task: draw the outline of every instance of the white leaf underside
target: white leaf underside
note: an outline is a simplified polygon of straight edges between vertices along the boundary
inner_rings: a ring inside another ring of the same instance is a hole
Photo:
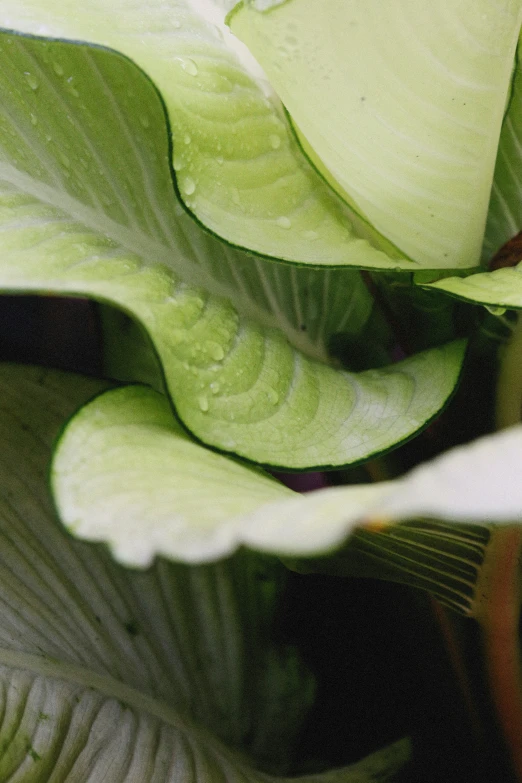
[[[521,426],[449,452],[394,481],[329,488],[301,495],[292,492],[268,475],[219,454],[211,453],[189,439],[176,423],[163,397],[144,387],[133,386],[106,393],[81,410],[69,423],[56,449],[52,473],[53,490],[62,520],[75,535],[88,540],[108,542],[117,559],[129,565],[147,566],[157,554],[190,562],[204,562],[229,554],[242,545],[281,556],[302,557],[324,556],[344,545],[357,528],[368,523],[380,525],[420,518],[481,524],[518,521],[522,514],[522,492],[518,490],[517,469],[522,453]]]
[[[291,740],[292,726],[299,725],[310,696],[308,676],[290,648],[274,646],[268,631],[279,591],[275,565],[250,554],[212,566],[189,568],[159,561],[147,572],[129,572],[113,562],[103,548],[75,542],[56,524],[47,494],[46,475],[52,442],[64,419],[78,404],[102,388],[98,382],[39,369],[3,365],[0,371],[0,432],[3,444],[0,475],[0,778],[7,783],[95,783],[161,783],[233,781],[255,783],[282,780],[254,770],[244,756],[222,744],[214,731],[234,747],[250,748],[267,761]],[[359,767],[312,776],[307,781],[369,783],[402,764],[408,749],[403,743],[368,759]]]

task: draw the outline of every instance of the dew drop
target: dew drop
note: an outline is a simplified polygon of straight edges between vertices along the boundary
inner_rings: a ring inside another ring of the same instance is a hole
[[[282,228],[286,229],[290,229],[291,227],[291,221],[288,217],[284,216],[280,216],[276,221],[277,225]]]
[[[186,164],[185,160],[182,156],[174,155],[173,162],[173,166],[175,171],[180,171],[184,168]]]
[[[150,122],[148,117],[146,115],[142,115],[141,117],[140,115],[140,122],[143,128],[147,129],[150,125]]]
[[[486,310],[490,313],[495,316],[501,316],[505,314],[507,308],[498,306],[494,306],[490,305],[486,306]]]
[[[189,134],[185,134],[183,140],[185,145],[189,145],[191,142],[191,137]]]
[[[224,161],[223,155],[222,157],[221,155],[216,157],[216,161],[219,165],[223,165]]]
[[[313,241],[317,239],[318,238],[318,234],[316,231],[312,230],[307,230],[303,232],[303,238],[309,241]]]
[[[274,405],[278,403],[279,399],[279,395],[275,389],[271,388],[270,387],[267,391],[267,396],[270,403]]]
[[[71,76],[67,78],[67,91],[75,97],[79,97],[80,93],[79,92],[75,87],[73,83],[73,76]]]
[[[279,135],[275,134],[270,134],[269,138],[271,146],[274,150],[279,148],[281,144],[281,139]]]
[[[32,90],[36,91],[37,90],[39,86],[39,81],[34,75],[27,71],[25,71],[24,74],[26,81]]]
[[[38,123],[38,119],[36,115],[32,113],[30,115],[31,124],[35,127]]]
[[[208,398],[206,397],[207,396],[203,394],[198,397],[198,404],[202,412],[207,412],[209,408]]]
[[[187,73],[192,76],[196,76],[198,73],[198,68],[195,62],[190,58],[186,58],[181,60],[181,66],[183,70]]]
[[[196,184],[190,176],[186,176],[183,182],[182,188],[185,194],[190,196],[194,193],[196,188]]]
[[[53,68],[57,76],[63,76],[64,72],[64,70],[62,66],[57,62],[53,62]]]
[[[70,160],[68,156],[61,152],[60,153],[60,159],[63,164],[66,168],[70,168]]]
[[[210,344],[209,352],[211,356],[215,361],[219,361],[223,360],[225,354],[222,346],[217,343]]]
[[[217,382],[212,382],[210,385],[211,392],[215,395],[219,393],[220,389],[220,384]]]

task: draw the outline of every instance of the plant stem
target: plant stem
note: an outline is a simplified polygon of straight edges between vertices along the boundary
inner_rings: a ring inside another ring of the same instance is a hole
[[[492,533],[477,588],[477,606],[475,615],[482,627],[489,684],[499,723],[510,752],[512,763],[518,779],[522,783],[522,678],[519,630],[520,610],[522,598],[521,569],[522,527],[514,525],[495,528]]]
[[[500,351],[500,364],[497,382],[495,417],[496,429],[502,429],[521,422],[522,406],[522,319],[519,315],[508,343]]]
[[[454,618],[449,610],[445,607],[434,597],[430,595],[430,603],[444,642],[447,654],[466,709],[470,725],[476,743],[483,741],[484,734],[479,711],[473,695],[473,690],[469,674],[462,651],[462,646],[455,629]]]

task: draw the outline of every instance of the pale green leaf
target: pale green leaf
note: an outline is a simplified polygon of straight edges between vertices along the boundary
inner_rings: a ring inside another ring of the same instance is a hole
[[[257,771],[252,764],[284,764],[311,698],[310,679],[294,649],[273,642],[270,629],[282,587],[282,571],[273,561],[246,553],[213,566],[188,567],[159,561],[147,572],[127,571],[113,562],[104,548],[74,541],[56,523],[47,493],[46,476],[51,443],[67,414],[103,386],[96,382],[41,369],[5,366],[0,369],[2,457],[0,470],[0,779],[6,783],[89,783],[96,780],[111,783],[273,783],[287,779]],[[408,744],[398,743],[349,768],[303,778],[308,783],[370,783],[387,779],[407,760]]]
[[[0,26],[27,33],[100,44],[123,53],[143,69],[159,88],[169,118],[173,143],[173,162],[183,202],[204,225],[231,243],[276,258],[303,263],[384,268],[416,268],[396,250],[392,259],[379,249],[379,235],[348,208],[322,182],[299,149],[281,107],[246,48],[232,36],[223,23],[225,9],[212,0],[152,0],[138,6],[131,0],[107,3],[103,0],[52,2],[48,0],[29,0],[21,4],[15,0],[5,0],[0,7]],[[153,120],[146,104],[137,107],[136,120],[148,125]],[[368,237],[377,247],[373,247],[363,237]],[[72,72],[64,73],[64,82]],[[389,242],[382,245],[388,252]]]
[[[398,365],[357,375],[339,371],[311,359],[293,347],[275,326],[281,326],[296,347],[324,360],[324,338],[336,331],[360,332],[371,313],[371,298],[353,269],[324,271],[288,268],[279,273],[276,266],[241,254],[202,231],[175,200],[167,161],[168,145],[160,101],[151,83],[126,58],[99,48],[7,35],[2,36],[0,90],[0,287],[7,290],[44,291],[86,295],[115,304],[136,317],[148,331],[162,364],[168,389],[184,425],[208,444],[258,462],[294,468],[344,464],[361,460],[412,436],[440,411],[457,383],[465,348],[460,342],[414,356]]]
[[[522,229],[522,68],[520,59],[522,52],[522,39],[520,39],[517,53],[517,57],[507,111],[503,123],[498,150],[483,248],[483,261],[488,262],[502,246]]]
[[[69,423],[57,447],[52,472],[53,489],[62,520],[74,534],[87,539],[108,541],[118,560],[135,565],[148,565],[156,553],[193,562],[210,560],[234,550],[241,544],[282,555],[307,557],[326,553],[342,545],[356,526],[369,522],[388,522],[420,517],[481,523],[522,519],[522,487],[517,477],[522,453],[522,426],[454,450],[392,482],[332,488],[298,496],[265,473],[204,449],[189,439],[176,424],[165,397],[143,386],[129,386],[102,395],[82,409]]]
[[[504,309],[508,308],[517,309],[522,308],[522,263],[515,267],[500,268],[493,271],[476,273],[466,277],[450,276],[432,283],[424,284],[424,287],[441,291],[468,302],[485,305],[493,310],[500,308]]]
[[[229,16],[232,31],[243,40],[258,59],[309,146],[339,186],[340,190],[374,227],[411,258],[428,268],[470,268],[479,262],[498,143],[522,17],[521,0],[493,3],[489,0],[392,0],[383,4],[380,0],[327,0],[288,0],[263,12],[257,4],[244,0]]]

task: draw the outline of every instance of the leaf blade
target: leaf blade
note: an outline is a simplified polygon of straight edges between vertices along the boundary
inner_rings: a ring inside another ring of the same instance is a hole
[[[285,780],[256,770],[236,748],[278,756],[277,734],[284,750],[300,720],[310,696],[309,677],[291,648],[280,647],[267,633],[280,593],[282,572],[274,562],[248,555],[198,569],[158,562],[148,573],[129,572],[114,563],[103,548],[75,542],[55,523],[45,479],[52,442],[66,415],[107,384],[43,369],[2,365],[0,369],[2,452],[0,463],[0,598],[2,621],[0,625],[0,748],[0,773],[3,779],[86,783],[94,777],[113,783],[136,783],[185,780],[196,783],[225,779],[245,783]],[[404,763],[409,747],[401,742],[354,766],[300,780],[370,782],[375,768],[386,778]],[[281,717],[281,732],[273,731]]]
[[[303,135],[340,187],[385,237],[425,268],[468,268],[478,265],[501,123],[522,16],[521,4],[516,1],[493,12],[486,0],[480,10],[476,2],[464,4],[395,2],[383,10],[382,3],[330,2],[327,7],[308,0],[292,0],[265,10],[246,0],[233,10],[228,18],[234,32],[246,43],[260,61]]]
[[[227,46],[223,15],[211,1],[203,6],[184,0],[170,0],[168,4],[155,0],[138,14],[129,0],[120,0],[117,6],[91,1],[88,9],[74,0],[65,7],[36,1],[21,8],[16,2],[2,7],[4,27],[35,35],[86,41],[122,52],[140,66],[157,84],[169,116],[174,144],[172,159],[184,204],[205,226],[234,245],[271,257],[304,264],[416,269],[416,265],[399,254],[393,259],[379,249],[379,237],[369,227],[360,237],[352,222],[360,223],[315,174],[298,147],[276,99],[266,97],[262,88],[236,56],[236,48]],[[146,123],[147,113],[139,114]]]
[[[356,377],[307,359],[267,324],[280,323],[298,344],[326,358],[322,341],[337,328],[361,330],[371,311],[371,300],[361,280],[352,270],[323,273],[290,269],[282,275],[255,263],[256,273],[247,272],[251,260],[229,249],[201,231],[175,201],[169,171],[165,164],[168,150],[164,117],[155,134],[132,110],[136,102],[162,113],[157,94],[149,81],[124,58],[106,50],[61,42],[6,36],[2,96],[6,110],[0,163],[2,250],[0,285],[8,290],[43,291],[86,295],[117,304],[147,327],[163,365],[169,391],[185,425],[211,446],[240,454],[253,461],[299,469],[320,465],[336,465],[361,460],[412,435],[441,409],[457,384],[464,347],[455,343],[412,358],[402,365]],[[368,404],[378,404],[384,395],[390,398],[378,422],[364,421],[365,432],[355,426]],[[133,85],[131,96],[123,89],[121,112],[114,112],[114,101],[130,79]],[[122,110],[131,117],[127,135],[120,130]],[[293,434],[288,449],[281,442],[280,427]],[[260,308],[253,297],[261,285],[267,300]],[[111,144],[106,138],[105,115],[111,115]],[[71,117],[77,134],[70,138]],[[346,322],[348,300],[353,312]]]

